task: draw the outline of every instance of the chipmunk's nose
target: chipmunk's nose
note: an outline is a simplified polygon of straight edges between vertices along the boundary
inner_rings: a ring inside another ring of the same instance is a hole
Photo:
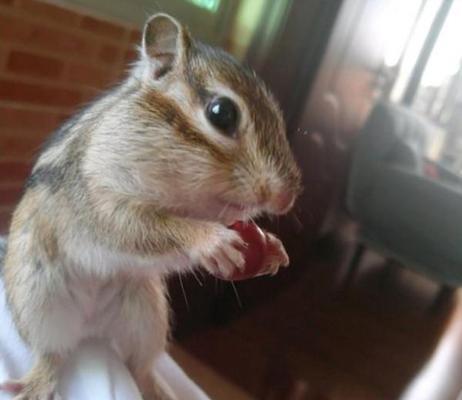
[[[289,190],[284,189],[274,194],[274,199],[272,203],[272,208],[276,214],[284,214],[288,212],[292,207],[295,201],[296,195],[295,193]]]
[[[275,214],[284,214],[288,212],[294,204],[296,197],[296,192],[292,190],[282,187],[273,188],[266,182],[257,186],[257,201],[259,205],[264,206],[271,212]]]

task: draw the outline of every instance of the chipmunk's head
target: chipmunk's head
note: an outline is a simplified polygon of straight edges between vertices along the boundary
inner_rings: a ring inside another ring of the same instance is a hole
[[[137,178],[129,190],[169,211],[192,217],[229,222],[254,216],[260,213],[283,214],[291,208],[300,188],[300,175],[287,141],[285,127],[281,112],[273,96],[252,70],[243,66],[225,52],[205,45],[192,39],[186,29],[170,16],[157,13],[147,21],[144,29],[139,60],[133,68],[130,80],[135,88],[122,102],[127,106],[120,117],[120,131],[117,135],[117,143],[110,145],[108,151],[119,151],[120,171]]]

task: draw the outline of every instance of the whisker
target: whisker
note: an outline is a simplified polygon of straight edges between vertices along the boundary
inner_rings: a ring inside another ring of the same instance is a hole
[[[241,300],[238,294],[237,289],[233,281],[230,281],[232,287],[237,301],[238,306],[242,309],[243,308]]]
[[[303,224],[295,211],[291,212],[291,214],[292,217],[298,225],[299,229],[303,229],[304,228]]]
[[[182,279],[181,274],[178,274],[179,280],[185,302],[186,305],[189,312],[190,308],[189,303],[187,298],[184,286]]]
[[[218,216],[219,219],[223,218],[222,217],[228,209],[230,205],[229,203],[226,203],[223,208],[220,212]]]
[[[203,287],[203,283],[198,277],[195,270],[193,269],[191,270],[192,274],[199,285],[199,286]]]

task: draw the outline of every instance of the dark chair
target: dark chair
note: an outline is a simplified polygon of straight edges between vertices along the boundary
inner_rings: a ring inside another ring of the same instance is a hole
[[[380,101],[375,107],[360,134],[354,149],[347,191],[347,207],[352,216],[360,225],[360,235],[357,247],[349,267],[347,282],[353,280],[365,248],[371,247],[386,257],[394,260],[427,276],[443,285],[442,296],[446,296],[450,288],[462,285],[462,190],[456,185],[448,185],[442,181],[425,177],[424,170],[425,141],[432,130],[432,125],[411,111],[399,106]]]

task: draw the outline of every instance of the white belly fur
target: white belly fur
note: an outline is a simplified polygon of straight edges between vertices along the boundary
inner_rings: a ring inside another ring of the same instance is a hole
[[[185,254],[173,253],[151,258],[145,258],[124,253],[111,251],[101,246],[90,243],[83,239],[78,239],[70,245],[66,250],[67,257],[65,270],[70,272],[66,276],[64,287],[60,288],[58,296],[47,309],[44,315],[34,317],[42,319],[37,325],[41,327],[36,331],[39,347],[55,352],[62,352],[73,348],[84,339],[92,337],[109,337],[116,324],[120,308],[120,299],[118,295],[122,289],[124,280],[119,277],[125,273],[130,276],[135,276],[139,274],[141,279],[154,275],[177,271],[185,270],[191,267],[189,258]]]

